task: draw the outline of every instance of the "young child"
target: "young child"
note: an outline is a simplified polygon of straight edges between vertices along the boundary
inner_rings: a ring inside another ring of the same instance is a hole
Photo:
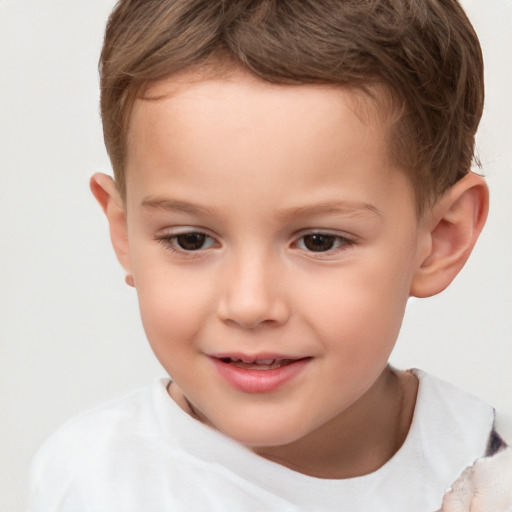
[[[410,511],[459,510],[473,484],[467,473],[443,500],[446,489],[478,458],[498,454],[502,479],[506,444],[494,428],[494,410],[484,402],[418,370],[398,371],[388,365],[409,296],[430,297],[447,287],[464,265],[485,222],[489,196],[484,179],[470,171],[475,135],[483,107],[483,63],[477,38],[457,0],[284,1],[264,0],[120,0],[109,20],[101,60],[101,107],[106,144],[116,179],[98,173],[91,179],[91,188],[108,219],[113,246],[130,286],[136,287],[144,327],[151,347],[170,377],[67,423],[40,450],[32,470],[30,511],[102,512],[125,511]],[[508,485],[488,491],[496,499]]]

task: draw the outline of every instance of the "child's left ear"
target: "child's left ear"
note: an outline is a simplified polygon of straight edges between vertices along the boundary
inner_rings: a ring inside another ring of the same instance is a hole
[[[411,284],[410,296],[418,297],[429,297],[441,292],[449,285],[465,264],[486,221],[489,203],[489,194],[485,179],[473,173],[469,173],[444,193],[425,219],[425,231],[421,236],[426,237],[427,254],[421,257],[420,264],[413,277]]]

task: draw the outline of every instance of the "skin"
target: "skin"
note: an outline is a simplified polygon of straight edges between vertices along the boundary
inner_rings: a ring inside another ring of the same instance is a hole
[[[419,219],[407,173],[395,167],[388,154],[386,125],[377,114],[359,116],[352,93],[335,87],[270,85],[239,71],[227,76],[196,80],[193,75],[162,81],[149,92],[160,99],[136,101],[131,121],[126,162],[127,195],[121,199],[112,180],[104,175],[94,175],[91,187],[107,216],[116,253],[138,293],[142,320],[152,349],[173,380],[168,393],[186,412],[244,444],[262,456],[303,473],[324,478],[343,478],[369,473],[384,464],[404,442],[412,417],[418,383],[411,374],[392,371],[386,363],[398,335],[408,297],[430,296],[444,289],[464,265],[483,225],[487,210],[487,189],[483,180],[471,173],[448,191]],[[277,390],[265,393],[247,393],[234,388],[220,376],[210,356],[219,353],[275,353],[308,358],[305,368]],[[204,245],[189,251],[179,245],[184,233],[205,233]],[[323,234],[326,250],[310,250],[312,234]]]

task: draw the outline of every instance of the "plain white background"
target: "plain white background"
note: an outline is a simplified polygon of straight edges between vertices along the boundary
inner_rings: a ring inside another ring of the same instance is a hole
[[[96,68],[105,23],[113,0],[0,0],[0,355],[0,512],[23,510],[23,483],[30,460],[39,444],[66,419],[80,411],[145,384],[164,373],[150,352],[139,320],[135,292],[126,286],[109,244],[106,222],[88,190],[88,176],[97,171],[110,172],[109,162],[104,151],[98,109],[98,81]],[[512,102],[509,95],[512,78],[512,0],[467,0],[463,2],[481,38],[486,61],[487,100],[485,114],[478,137],[478,150],[491,191],[491,211],[486,229],[469,263],[450,289],[434,299],[411,301],[392,362],[401,367],[420,367],[473,392],[512,416],[512,177]]]

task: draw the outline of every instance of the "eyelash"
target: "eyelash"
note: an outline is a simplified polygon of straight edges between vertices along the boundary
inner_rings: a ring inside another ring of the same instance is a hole
[[[215,242],[213,238],[205,233],[200,231],[192,230],[171,235],[165,235],[157,237],[157,241],[167,249],[174,253],[185,254],[191,256],[196,255],[205,249],[201,248],[192,250],[188,250],[184,248],[179,246],[177,242],[178,237],[182,237],[194,235],[198,235],[204,237],[205,240],[209,240]]]
[[[314,257],[321,258],[346,250],[356,244],[354,240],[344,236],[322,231],[312,231],[301,235],[292,245]],[[215,239],[204,232],[193,230],[175,234],[156,237],[156,240],[167,249],[174,253],[186,255],[190,257],[197,256],[203,251],[211,247],[192,249],[189,250],[179,246],[177,241],[178,237],[197,235],[204,237],[203,242],[208,240],[212,242],[211,246],[216,243]],[[298,247],[301,242],[304,246],[304,242],[307,237],[325,237],[336,246],[319,251],[316,251],[305,248]]]
[[[347,237],[327,232],[318,231],[314,231],[302,235],[295,243],[294,245],[298,246],[302,241],[302,245],[306,245],[305,241],[308,237],[310,238],[317,237],[326,239],[335,247],[330,247],[325,250],[316,251],[306,248],[300,248],[305,251],[310,255],[314,255],[314,257],[326,257],[344,250],[354,245],[355,241]]]

